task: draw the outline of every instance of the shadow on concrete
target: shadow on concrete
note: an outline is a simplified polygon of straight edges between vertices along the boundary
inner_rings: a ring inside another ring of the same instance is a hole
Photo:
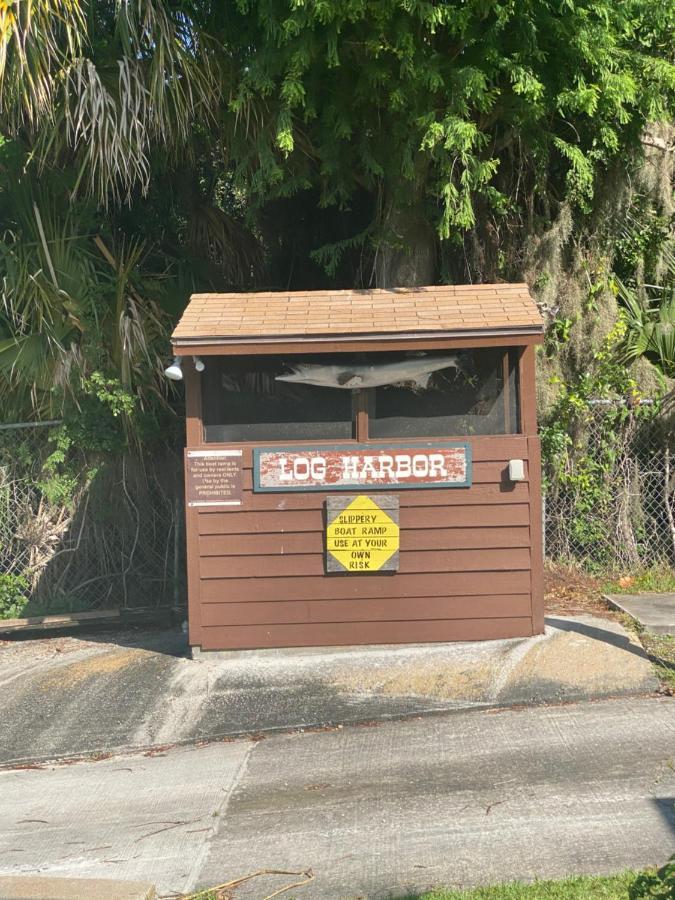
[[[545,623],[561,631],[575,632],[624,650],[643,659],[649,659],[648,655],[643,648],[633,643],[628,635],[623,635],[609,629],[604,629],[571,619],[546,616]]]
[[[85,643],[98,643],[106,645],[109,649],[126,648],[144,650],[176,658],[186,657],[190,655],[187,637],[180,624],[170,625],[163,623],[155,625],[120,625],[119,623],[109,626],[92,623],[88,626],[72,628],[68,627],[45,630],[34,630],[3,635],[0,639],[9,643],[52,640],[62,638],[80,639]]]
[[[112,648],[130,648],[146,650],[163,655],[178,658],[188,657],[190,653],[186,634],[179,625],[168,627],[158,627],[154,628],[142,627],[105,630],[96,631],[91,633],[82,632],[72,635],[86,641],[106,644]]]
[[[675,836],[675,797],[665,797],[663,798],[654,798],[653,802],[661,816]]]

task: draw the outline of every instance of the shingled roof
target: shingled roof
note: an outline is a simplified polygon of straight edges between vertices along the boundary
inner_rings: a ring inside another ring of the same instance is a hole
[[[543,329],[542,317],[525,284],[483,284],[479,285],[432,286],[411,289],[233,293],[201,293],[192,296],[171,338],[177,348],[208,342],[227,343],[277,339],[296,340],[323,337],[345,339],[357,336],[459,335],[477,332],[485,334],[540,334]]]

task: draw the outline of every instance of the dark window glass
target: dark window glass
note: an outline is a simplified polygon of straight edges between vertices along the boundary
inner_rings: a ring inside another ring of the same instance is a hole
[[[278,357],[248,357],[241,359],[208,357],[202,379],[203,419],[206,442],[229,442],[338,439],[352,439],[352,390],[276,381],[274,376],[288,374],[295,360]],[[316,364],[333,364],[338,358],[302,356],[302,362]]]
[[[448,366],[431,373],[425,386],[423,378],[416,384],[377,387],[370,393],[369,412],[369,437],[374,438],[405,438],[514,433],[518,432],[518,402],[515,358],[502,349],[478,349],[473,351],[428,353],[423,359],[429,362],[441,362],[456,355],[457,366]]]

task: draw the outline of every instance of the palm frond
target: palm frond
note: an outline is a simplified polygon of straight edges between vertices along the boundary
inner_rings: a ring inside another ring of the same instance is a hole
[[[150,177],[149,155],[156,144],[172,155],[189,144],[195,123],[210,121],[221,97],[221,82],[208,44],[184,10],[159,0],[115,0],[113,33],[106,36],[107,46],[100,62],[91,46],[95,36],[87,31],[95,17],[86,18],[84,0],[22,0],[13,4],[0,4],[0,114],[10,134],[24,129],[32,138],[38,158],[44,162],[75,162],[78,173],[76,190],[95,197],[103,205],[130,199],[133,190],[147,191]]]
[[[624,353],[627,361],[634,361],[642,356],[655,365],[662,374],[669,378],[675,378],[675,291],[671,288],[663,297],[652,299],[638,294],[637,290],[618,282],[619,296],[622,301],[627,329],[624,341]]]
[[[68,67],[73,59],[78,57],[86,43],[86,18],[84,4],[77,0],[20,0],[20,2],[0,4],[0,110],[15,130],[23,126],[34,127],[52,118],[54,100],[58,87],[58,74]]]

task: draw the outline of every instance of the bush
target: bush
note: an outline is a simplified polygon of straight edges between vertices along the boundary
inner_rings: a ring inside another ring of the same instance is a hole
[[[675,896],[675,855],[673,855],[665,865],[655,872],[647,872],[640,875],[631,887],[629,893],[630,900],[648,900],[648,898],[662,898],[662,900],[672,900]]]
[[[24,576],[11,574],[0,574],[0,619],[4,619],[19,618],[28,602],[28,595],[29,585],[28,581]]]

